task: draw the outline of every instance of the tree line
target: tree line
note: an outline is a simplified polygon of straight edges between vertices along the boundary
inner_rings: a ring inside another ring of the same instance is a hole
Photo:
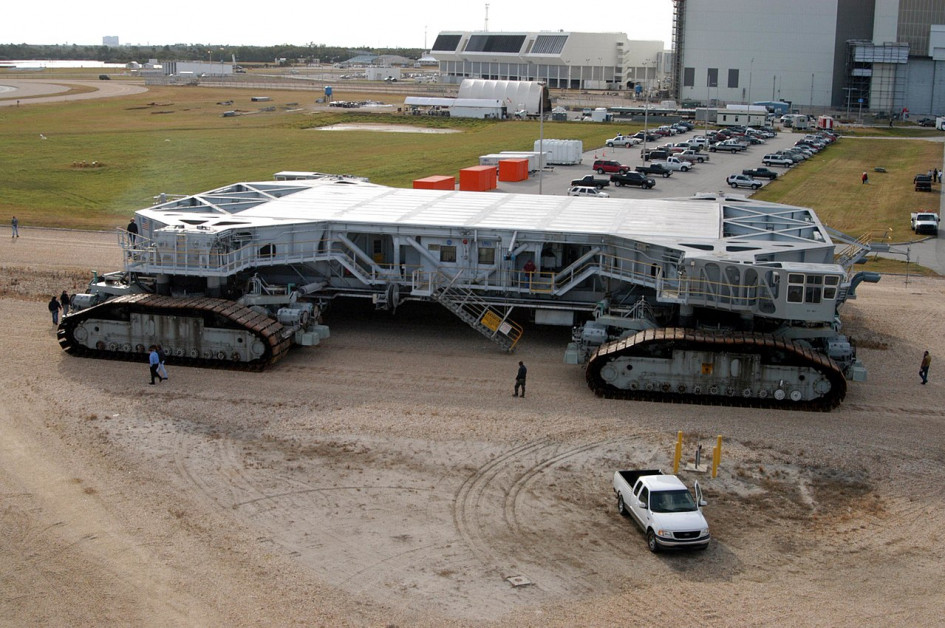
[[[236,46],[201,44],[183,44],[143,46],[139,45],[118,46],[66,44],[62,45],[0,44],[0,60],[89,60],[114,63],[144,62],[152,58],[161,61],[231,60],[235,57],[237,63],[248,64],[266,63],[273,64],[278,59],[286,59],[286,65],[311,63],[317,61],[324,63],[340,63],[360,54],[397,55],[418,60],[425,52],[418,48],[372,48],[368,47],[344,48],[311,43],[303,46],[286,44],[275,46]]]

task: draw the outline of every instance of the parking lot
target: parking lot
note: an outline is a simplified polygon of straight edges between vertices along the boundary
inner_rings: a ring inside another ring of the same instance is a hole
[[[747,168],[761,167],[762,156],[792,146],[803,134],[786,130],[762,144],[751,146],[746,150],[733,154],[725,152],[702,152],[709,157],[709,161],[696,165],[687,172],[675,172],[669,177],[655,176],[656,186],[650,190],[627,186],[621,187],[609,186],[604,190],[613,198],[641,198],[686,197],[699,193],[715,193],[720,191],[748,195],[753,191],[749,189],[732,189],[725,181],[726,177]],[[633,169],[644,163],[641,157],[642,144],[627,148],[619,147],[608,148],[602,145],[598,147],[584,146],[583,163],[576,165],[555,165],[541,173],[532,173],[527,181],[515,182],[498,182],[499,191],[538,194],[566,195],[572,180],[594,172],[590,169],[595,159],[606,159],[617,160]],[[655,143],[647,143],[648,149],[670,142],[682,142],[704,133],[704,129],[698,128],[692,132],[662,139]],[[630,133],[630,129],[621,129],[615,124],[614,135],[618,132]],[[781,173],[788,168],[772,166],[771,170]],[[570,139],[549,134],[545,139]],[[759,179],[764,185],[769,180]]]

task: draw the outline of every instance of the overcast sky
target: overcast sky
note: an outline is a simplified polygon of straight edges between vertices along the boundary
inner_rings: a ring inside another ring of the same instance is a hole
[[[341,2],[310,0],[282,2],[202,1],[164,0],[152,3],[103,0],[92,2],[48,0],[37,5],[19,1],[6,4],[0,14],[0,44],[72,44],[101,45],[103,36],[117,36],[121,45],[205,44],[210,45],[237,45],[322,44],[334,46],[430,48],[440,30],[484,30],[488,14],[488,31],[512,31],[569,30],[577,32],[623,32],[632,40],[664,40],[667,49],[671,44],[672,0],[659,0],[583,5],[579,2],[500,0],[486,2],[453,2],[429,3],[364,0]]]

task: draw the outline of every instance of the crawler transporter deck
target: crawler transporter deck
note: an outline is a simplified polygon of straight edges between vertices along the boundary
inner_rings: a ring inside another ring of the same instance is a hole
[[[756,201],[735,195],[704,195],[680,199],[632,200],[388,188],[357,177],[312,174],[310,178],[234,184],[204,193],[170,200],[137,212],[138,236],[119,231],[125,270],[94,278],[87,294],[76,295],[76,310],[62,321],[59,334],[61,346],[75,355],[141,360],[149,344],[159,344],[183,362],[195,365],[261,369],[281,358],[291,345],[316,345],[329,334],[320,317],[335,298],[360,297],[385,310],[410,300],[438,302],[505,350],[515,349],[526,321],[573,328],[565,362],[586,365],[588,386],[600,396],[818,409],[831,409],[844,399],[847,379],[866,379],[852,342],[840,333],[839,308],[862,280],[878,281],[876,274],[849,272],[869,251],[869,245],[826,228],[811,209]]]

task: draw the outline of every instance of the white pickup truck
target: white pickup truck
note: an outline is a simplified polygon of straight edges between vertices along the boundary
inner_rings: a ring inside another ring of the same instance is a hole
[[[693,164],[687,160],[681,159],[675,156],[671,156],[663,160],[657,160],[650,162],[654,164],[661,164],[670,170],[686,172],[693,168]]]
[[[607,147],[631,147],[641,142],[641,140],[635,137],[619,134],[615,137],[605,141]]]
[[[919,212],[915,213],[911,213],[911,227],[914,232],[918,234],[926,233],[934,235],[937,235],[939,227],[940,218],[938,214],[933,212]]]
[[[652,553],[662,548],[687,547],[703,550],[707,548],[710,540],[708,525],[701,511],[701,506],[705,505],[698,483],[695,488],[696,499],[676,475],[665,475],[659,470],[619,470],[614,473],[613,486],[617,499],[617,510],[622,515],[630,515],[645,533],[648,547]]]

